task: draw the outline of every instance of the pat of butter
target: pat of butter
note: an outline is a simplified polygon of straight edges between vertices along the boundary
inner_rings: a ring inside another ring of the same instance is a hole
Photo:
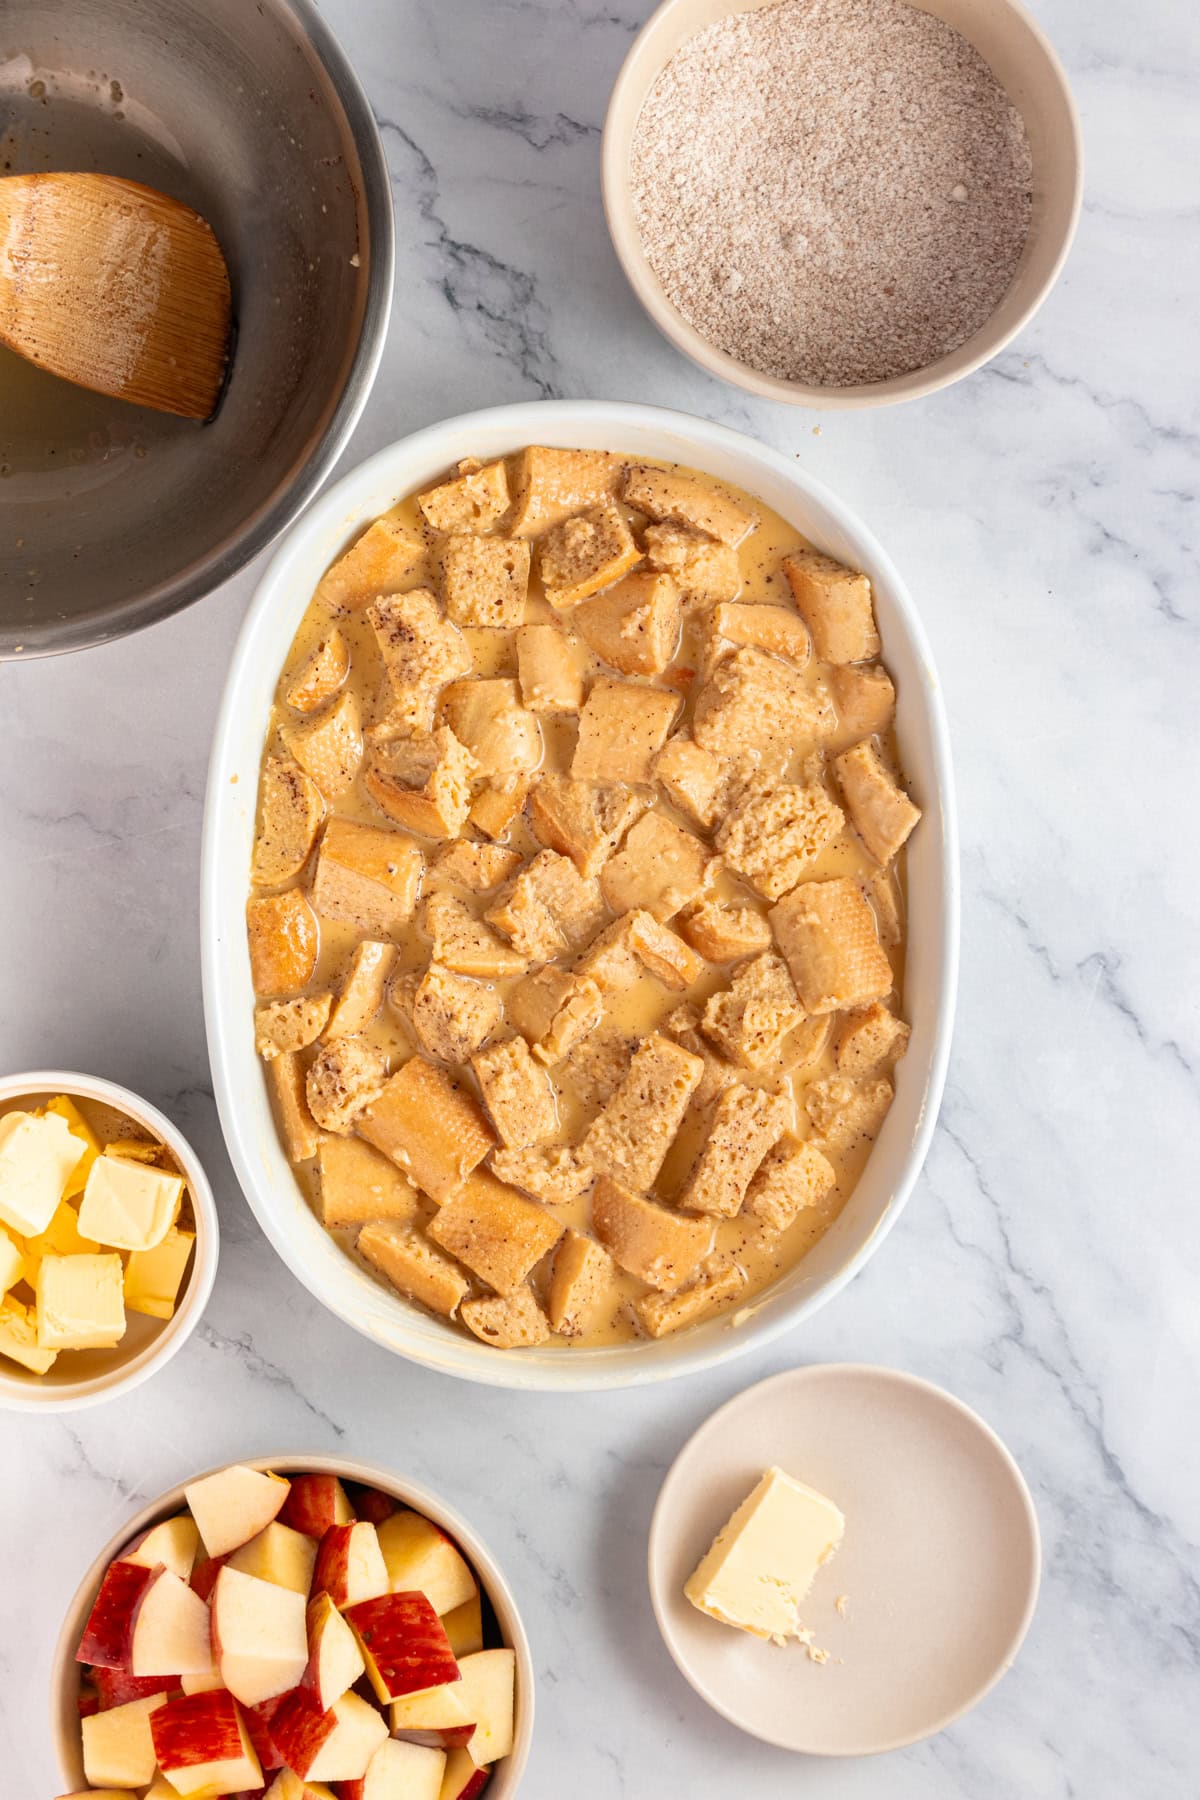
[[[0,1222],[28,1237],[44,1231],[62,1198],[66,1185],[85,1152],[85,1144],[71,1133],[66,1122],[60,1115],[37,1115],[15,1110],[0,1117]]]
[[[26,1279],[31,1285],[35,1285],[37,1269],[43,1256],[49,1254],[62,1255],[97,1252],[101,1246],[96,1241],[85,1238],[79,1232],[77,1210],[64,1200],[56,1210],[45,1231],[23,1241],[27,1272]]]
[[[696,1608],[719,1621],[778,1644],[802,1635],[798,1610],[820,1566],[836,1551],[844,1533],[844,1518],[833,1502],[775,1467],[768,1470],[723,1528],[685,1586],[685,1595]]]
[[[83,1234],[113,1248],[134,1251],[149,1250],[162,1242],[178,1214],[184,1184],[181,1177],[105,1152],[96,1159],[90,1171],[79,1211],[79,1228]]]
[[[64,1189],[63,1199],[71,1199],[82,1193],[90,1168],[101,1148],[98,1138],[84,1119],[77,1106],[68,1096],[60,1095],[50,1100],[44,1109],[45,1114],[56,1114],[65,1120],[72,1135],[84,1142],[85,1152]]]
[[[29,1310],[8,1296],[0,1304],[0,1355],[16,1362],[38,1374],[45,1374],[56,1360],[56,1352],[39,1349],[36,1327]]]
[[[0,1294],[4,1294],[21,1280],[26,1279],[26,1259],[21,1248],[13,1240],[4,1229],[0,1227]]]
[[[164,1320],[172,1318],[178,1292],[194,1243],[194,1234],[172,1228],[160,1244],[150,1250],[133,1252],[129,1257],[124,1280],[125,1305],[130,1310]]]
[[[44,1256],[39,1267],[36,1286],[37,1342],[42,1350],[109,1348],[120,1342],[126,1327],[123,1293],[123,1270],[120,1256],[115,1254]]]

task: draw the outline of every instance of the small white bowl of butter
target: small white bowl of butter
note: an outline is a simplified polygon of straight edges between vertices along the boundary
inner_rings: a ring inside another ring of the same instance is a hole
[[[194,1151],[174,1125],[147,1101],[110,1081],[73,1072],[40,1070],[0,1077],[0,1408],[19,1411],[78,1410],[138,1387],[177,1352],[198,1322],[212,1289],[218,1257],[218,1220],[211,1189]]]

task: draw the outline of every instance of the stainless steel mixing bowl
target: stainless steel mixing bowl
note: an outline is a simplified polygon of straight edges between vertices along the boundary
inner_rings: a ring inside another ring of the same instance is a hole
[[[290,522],[325,479],[361,411],[379,363],[390,305],[394,257],[393,221],[385,157],[367,99],[311,0],[4,0],[0,7],[0,174],[37,169],[100,169],[155,185],[194,205],[212,222],[231,268],[238,337],[227,390],[215,419],[204,426],[156,415],[74,389],[0,351],[0,656],[46,654],[91,645],[156,621],[203,596],[239,569]]]

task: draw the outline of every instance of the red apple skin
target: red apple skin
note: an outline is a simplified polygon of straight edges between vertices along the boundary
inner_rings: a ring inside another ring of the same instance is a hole
[[[439,1728],[402,1728],[393,1733],[399,1740],[427,1747],[444,1749],[465,1748],[476,1730],[474,1722],[462,1725]]]
[[[319,1538],[332,1526],[338,1523],[337,1502],[340,1483],[335,1476],[328,1474],[301,1474],[290,1477],[290,1491],[278,1515],[279,1521],[302,1533]]]
[[[155,1571],[118,1559],[108,1566],[84,1629],[76,1655],[76,1660],[93,1666],[120,1669],[128,1669],[132,1618],[137,1603]]]
[[[275,1709],[271,1721],[271,1735],[284,1763],[301,1780],[305,1779],[321,1747],[336,1727],[336,1716],[332,1709],[324,1713],[301,1688],[295,1688],[273,1702]]]
[[[378,1525],[397,1510],[397,1503],[378,1489],[368,1486],[352,1485],[348,1491],[351,1503],[358,1519]]]
[[[77,1697],[77,1709],[80,1719],[93,1716],[101,1710],[99,1695],[95,1689],[89,1688],[82,1688]]]
[[[492,1772],[490,1768],[474,1769],[465,1783],[452,1798],[452,1800],[475,1800],[488,1784]]]
[[[262,1768],[267,1771],[276,1771],[284,1766],[284,1757],[275,1740],[271,1726],[275,1713],[285,1695],[251,1705],[242,1705],[241,1710],[246,1729]]]
[[[221,1568],[227,1559],[223,1556],[206,1559],[194,1567],[190,1579],[190,1586],[199,1597],[207,1602],[210,1598]]]
[[[347,1608],[344,1615],[355,1630],[365,1655],[374,1665],[390,1699],[460,1679],[458,1665],[441,1622],[425,1594],[415,1591],[385,1594]]]
[[[164,1773],[202,1762],[232,1760],[243,1755],[237,1703],[227,1690],[213,1690],[170,1700],[150,1715],[151,1731],[156,1758]]]
[[[179,1690],[179,1679],[175,1676],[151,1676],[137,1677],[123,1670],[113,1670],[99,1667],[93,1670],[93,1678],[99,1699],[100,1710],[106,1711],[114,1707],[159,1693],[173,1693]]]

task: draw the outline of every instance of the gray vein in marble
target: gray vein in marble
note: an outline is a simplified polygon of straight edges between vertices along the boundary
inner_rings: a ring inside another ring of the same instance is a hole
[[[196,1338],[222,1356],[231,1356],[254,1379],[259,1379],[295,1399],[310,1415],[324,1423],[340,1440],[346,1436],[346,1428],[305,1395],[285,1371],[256,1350],[249,1332],[242,1332],[232,1336],[223,1335],[206,1319],[197,1329]]]

